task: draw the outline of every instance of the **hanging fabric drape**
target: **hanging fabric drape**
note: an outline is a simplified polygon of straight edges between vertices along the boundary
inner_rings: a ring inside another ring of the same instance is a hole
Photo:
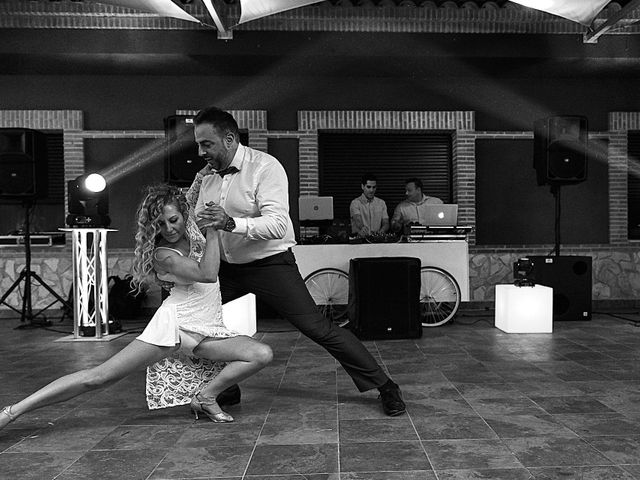
[[[153,13],[163,17],[170,17],[197,23],[201,23],[200,21],[182,9],[170,0],[104,0],[99,2],[102,3]]]
[[[241,0],[241,16],[238,24],[240,24],[288,10],[320,2],[322,0]]]
[[[513,2],[530,8],[539,10],[559,16],[576,22],[586,26],[590,26],[594,19],[600,12],[611,0],[510,0]]]

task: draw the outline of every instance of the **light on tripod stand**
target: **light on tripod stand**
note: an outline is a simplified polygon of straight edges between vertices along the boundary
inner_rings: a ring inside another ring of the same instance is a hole
[[[94,173],[82,175],[73,180],[68,182],[68,214],[66,218],[66,224],[70,227],[101,228],[105,228],[109,226],[111,222],[108,214],[108,191],[106,180],[99,174]]]

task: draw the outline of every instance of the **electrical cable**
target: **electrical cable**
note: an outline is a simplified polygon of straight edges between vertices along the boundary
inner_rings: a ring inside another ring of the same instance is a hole
[[[593,314],[598,314],[610,316],[614,318],[619,319],[626,321],[631,322],[636,326],[640,326],[640,318],[638,319],[634,319],[626,317],[623,316],[615,313],[607,312],[600,312],[594,311]],[[630,314],[636,314],[636,315],[640,314],[640,312],[633,312]]]

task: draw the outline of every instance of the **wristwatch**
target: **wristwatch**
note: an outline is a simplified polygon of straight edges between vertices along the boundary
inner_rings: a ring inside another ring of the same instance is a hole
[[[231,232],[237,227],[233,218],[229,216],[227,221],[223,229],[224,231]]]

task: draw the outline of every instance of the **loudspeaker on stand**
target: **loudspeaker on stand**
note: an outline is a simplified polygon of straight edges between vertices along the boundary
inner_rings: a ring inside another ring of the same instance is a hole
[[[30,199],[46,197],[48,188],[47,151],[46,138],[43,133],[35,130],[18,128],[0,129],[0,198],[11,199]]]
[[[558,185],[578,183],[587,180],[587,159],[588,129],[586,116],[553,116],[534,122],[534,167],[536,171],[538,185]]]
[[[198,147],[195,141],[193,126],[193,116],[177,115],[173,115],[164,119],[166,145],[165,152],[165,181],[170,184],[182,187],[186,187],[190,186],[194,179],[197,172],[204,168],[206,162],[198,154]]]

